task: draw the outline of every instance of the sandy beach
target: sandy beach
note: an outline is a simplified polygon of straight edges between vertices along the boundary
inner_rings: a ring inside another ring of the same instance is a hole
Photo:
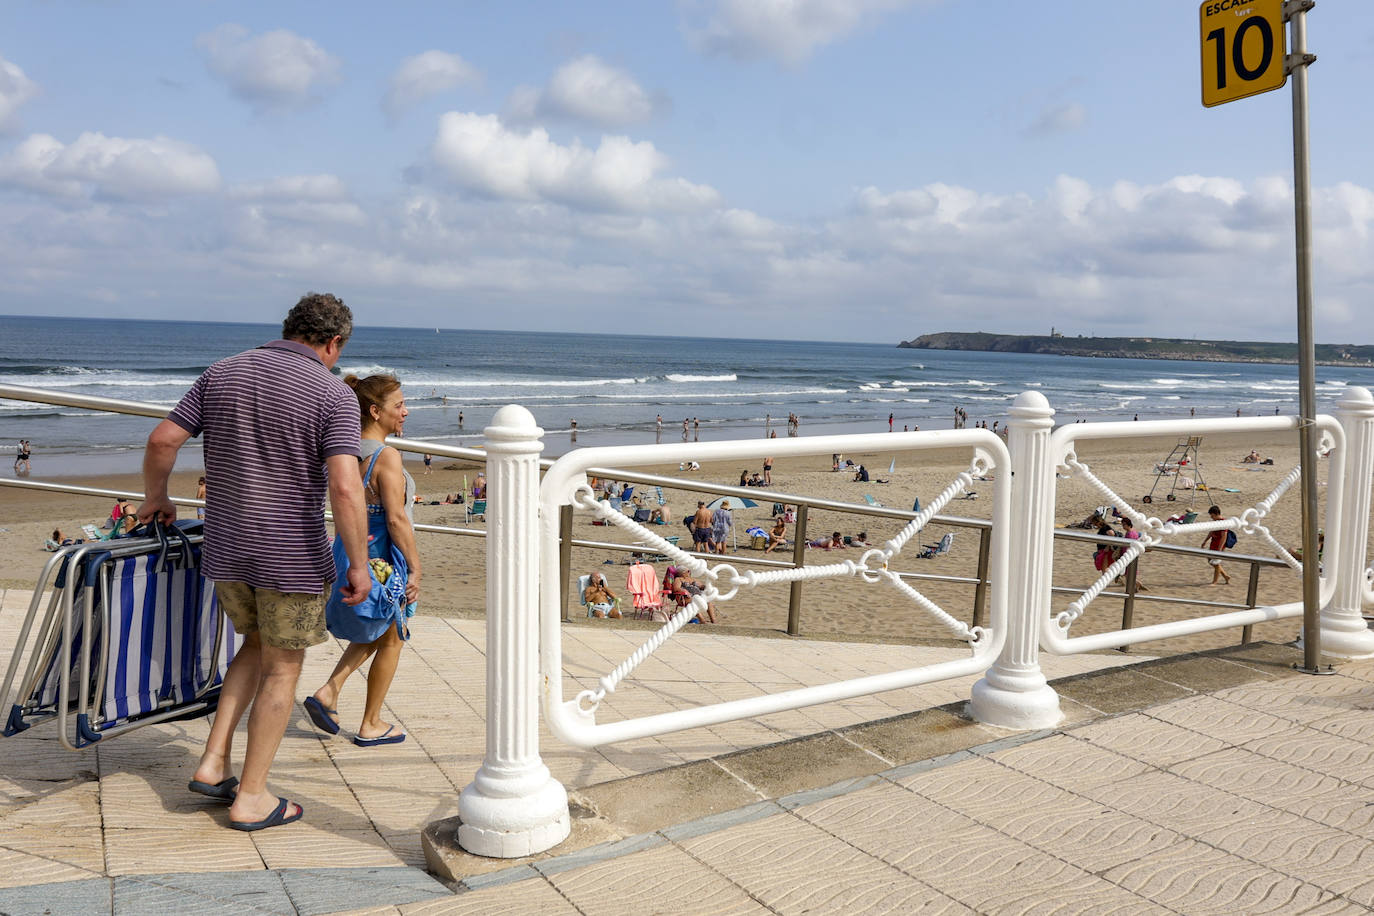
[[[1229,517],[1263,499],[1298,462],[1297,433],[1204,436],[1200,467],[1210,490],[1165,501],[1166,480],[1149,507],[1140,502],[1155,481],[1152,468],[1168,454],[1178,437],[1086,444],[1077,454],[1112,488],[1149,514],[1163,517],[1193,507],[1205,520],[1207,506],[1215,501]],[[777,460],[772,471],[774,491],[862,504],[865,492],[888,507],[910,510],[914,496],[927,502],[967,466],[967,455],[924,451],[896,453],[895,471],[886,471],[893,455],[846,455],[890,483],[854,483],[852,473],[830,471],[830,455]],[[849,577],[804,585],[801,628],[806,635],[928,641],[950,637],[944,627],[891,586],[867,584]],[[48,493],[5,487],[0,492],[5,509],[0,530],[0,586],[30,589],[48,557],[42,543],[54,527],[78,536],[82,524],[100,524],[113,505],[110,498]],[[1211,570],[1204,558],[1151,553],[1142,558],[1138,577],[1150,590],[1137,596],[1134,613],[1136,626],[1208,613],[1189,602],[1245,602],[1249,565],[1228,558],[1231,585],[1210,586]],[[424,532],[418,534],[424,569],[421,614],[468,617],[485,613],[485,540]],[[977,571],[977,531],[935,522],[917,537],[893,567],[945,578],[973,577]],[[419,455],[406,457],[424,504],[415,506],[416,523],[465,528],[463,506],[428,504],[457,492],[476,477],[476,464],[438,459],[427,476]],[[746,591],[719,607],[723,626],[777,633],[786,628],[789,588],[780,584]],[[905,522],[813,509],[807,535],[814,539],[835,530],[851,536],[864,529],[877,544],[897,533]],[[1053,583],[1060,588],[1087,588],[1094,580],[1093,543],[1057,540]],[[1054,519],[1058,527],[1081,521],[1103,500],[1082,479],[1060,479]],[[971,619],[973,585],[932,578],[915,586],[956,619]],[[573,551],[572,577],[595,569],[605,572],[613,590],[624,596],[626,554],[579,548]],[[1257,595],[1261,605],[1300,599],[1300,577],[1290,569],[1267,567],[1260,570]],[[1268,522],[1282,544],[1297,545],[1300,535],[1300,499],[1296,484],[1276,505]],[[1103,594],[1087,610],[1069,635],[1098,632],[1119,627],[1123,600]],[[1158,654],[1239,643],[1238,629],[1142,644],[1137,651]],[[740,558],[763,558],[763,552],[749,548],[746,527],[771,528],[771,500],[760,500],[757,508],[734,510]],[[716,484],[738,484],[740,464],[719,463],[680,473],[675,465],[641,470]],[[698,492],[665,490],[673,522],[656,530],[669,535],[687,535],[681,519],[695,508]],[[943,515],[974,519],[992,517],[992,484],[986,483],[976,499],[952,501]],[[139,475],[63,478],[62,483],[134,492],[142,491]],[[575,513],[575,538],[629,544],[617,529],[592,525],[588,512]],[[1299,620],[1257,625],[1253,638],[1287,642],[1299,635]],[[915,545],[935,541],[948,530],[956,535],[951,553],[934,559],[915,559]],[[176,471],[171,490],[177,496],[194,496],[197,471]],[[807,550],[807,564],[832,563],[860,551]],[[1242,538],[1234,553],[1269,556],[1259,538]],[[1252,448],[1275,461],[1272,467],[1244,464],[1240,460]],[[1056,593],[1052,606],[1060,610],[1075,596]],[[1181,545],[1197,547],[1202,538],[1189,536]],[[790,548],[768,556],[790,561]],[[1319,478],[1325,482],[1327,462],[1323,460]]]

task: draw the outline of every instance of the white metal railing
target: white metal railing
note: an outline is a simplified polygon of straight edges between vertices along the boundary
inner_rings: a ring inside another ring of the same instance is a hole
[[[514,404],[498,411],[486,432],[485,451],[406,440],[388,440],[402,450],[486,461],[489,483],[487,542],[487,746],[482,767],[461,795],[459,841],[467,850],[493,856],[522,856],[552,847],[568,835],[567,795],[539,757],[538,704],[542,692],[550,730],[573,745],[592,746],[983,672],[972,692],[971,712],[979,721],[1012,728],[1050,727],[1061,719],[1057,696],[1040,671],[1037,651],[1075,652],[1295,616],[1302,610],[1294,604],[1249,609],[1074,638],[1068,631],[1115,576],[1146,548],[1174,536],[1230,527],[1272,546],[1280,562],[1296,567],[1298,562],[1269,534],[1264,519],[1294,483],[1291,474],[1263,499],[1231,520],[1183,524],[1147,516],[1119,497],[1074,451],[1078,442],[1201,433],[1294,430],[1295,418],[1079,424],[1053,430],[1053,409],[1039,392],[1026,392],[1010,407],[1007,444],[986,431],[970,430],[577,450],[552,463],[539,460],[543,434],[528,411]],[[709,581],[703,600],[728,600],[740,589],[829,577],[893,588],[968,641],[969,656],[953,662],[620,721],[596,723],[596,705],[700,608],[700,600],[675,616],[600,680],[598,687],[569,701],[562,697],[559,538],[560,509],[573,505],[602,517]],[[844,563],[744,570],[687,552],[590,499],[587,473],[650,481],[672,480],[628,470],[649,463],[953,447],[970,451],[969,469],[955,476],[945,490],[888,542]],[[1374,398],[1364,388],[1350,387],[1338,405],[1336,415],[1315,420],[1331,461],[1326,507],[1329,537],[1323,560],[1321,639],[1325,654],[1348,657],[1374,656],[1374,637],[1361,616],[1363,602],[1374,600],[1366,548],[1374,464]],[[887,566],[971,478],[995,469],[995,491],[988,574],[991,611],[987,627],[964,626]],[[1056,472],[1076,475],[1134,521],[1142,536],[1095,584],[1059,611],[1052,611]],[[0,385],[0,396],[163,417],[167,408]]]
[[[991,580],[1005,581],[1008,523],[1009,456],[1001,439],[988,431],[976,430],[744,441],[576,450],[556,462],[545,475],[540,494],[542,586],[540,590],[542,679],[545,715],[552,732],[571,744],[587,747],[911,686],[983,671],[998,654],[1006,613],[1004,592],[993,590],[989,628],[968,627],[906,582],[887,566],[954,497],[965,492],[975,478],[996,470]],[[599,464],[627,467],[678,462],[692,458],[701,461],[747,460],[770,455],[783,458],[857,451],[870,452],[963,448],[971,453],[969,469],[959,474],[890,541],[867,549],[858,559],[815,566],[741,570],[728,563],[713,563],[674,544],[593,498],[585,473]],[[595,723],[596,707],[632,670],[711,602],[728,602],[741,589],[824,579],[850,578],[871,586],[886,585],[905,597],[970,645],[969,658],[936,665],[609,723]],[[562,668],[557,524],[560,508],[575,504],[638,538],[652,550],[707,581],[703,591],[599,681],[598,687],[565,702],[560,676],[549,676]]]

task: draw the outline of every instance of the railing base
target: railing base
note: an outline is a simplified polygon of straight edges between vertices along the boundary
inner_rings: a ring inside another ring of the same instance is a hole
[[[991,670],[972,687],[969,709],[973,718],[981,723],[1009,729],[1030,730],[1056,727],[1065,717],[1060,708],[1058,695],[1037,670],[1033,676],[1021,677],[1011,676]]]
[[[1366,627],[1345,627],[1333,628],[1328,620],[1323,622],[1320,632],[1320,648],[1323,655],[1348,659],[1358,659],[1374,657],[1374,631]],[[1356,624],[1362,623],[1359,617],[1354,619]]]
[[[570,832],[570,819],[566,792],[562,784],[551,778],[533,794],[516,797],[496,797],[482,795],[475,784],[471,784],[460,794],[460,814],[462,819],[457,832],[458,843],[465,850],[473,854],[497,858],[518,858],[536,854],[556,846],[568,837]]]

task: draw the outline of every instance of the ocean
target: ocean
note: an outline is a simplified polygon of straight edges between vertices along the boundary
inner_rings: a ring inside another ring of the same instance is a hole
[[[1112,419],[1225,416],[1297,412],[1298,385],[1296,365],[1110,359],[899,349],[896,342],[930,328],[894,328],[893,345],[451,329],[358,327],[344,351],[338,370],[361,375],[391,371],[404,383],[409,410],[406,437],[462,446],[477,445],[494,411],[511,402],[528,407],[546,433],[546,455],[557,455],[577,446],[681,441],[683,419],[689,420],[688,436],[708,440],[787,434],[787,415],[798,414],[800,435],[882,431],[892,413],[894,428],[950,428],[956,406],[966,410],[970,426],[980,420],[1005,423],[1007,407],[1022,390],[1040,390],[1056,410],[1056,423]],[[210,362],[279,336],[280,325],[0,316],[0,382],[172,406]],[[33,442],[35,477],[138,470],[143,442],[154,420],[0,399],[0,443]],[[1374,386],[1374,369],[1318,366],[1318,408],[1328,413],[1346,385]],[[194,446],[184,453],[179,468],[200,460]]]

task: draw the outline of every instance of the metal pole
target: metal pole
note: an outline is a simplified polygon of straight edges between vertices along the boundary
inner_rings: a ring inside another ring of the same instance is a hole
[[[1260,566],[1254,562],[1250,562],[1246,601],[1247,607],[1252,608],[1257,607]],[[1252,641],[1253,625],[1245,625],[1242,631],[1242,645],[1248,644]]]
[[[991,528],[981,528],[980,533],[979,553],[976,574],[978,582],[975,588],[972,627],[985,626],[987,596],[989,584],[988,575],[991,547]]]
[[[798,568],[805,566],[808,506],[804,504],[799,504],[796,524],[794,530],[793,567]],[[800,635],[801,603],[802,582],[795,581],[790,584],[787,634],[794,636]]]
[[[1303,556],[1308,558],[1317,556],[1317,523],[1318,513],[1316,408],[1315,399],[1315,356],[1312,313],[1310,178],[1308,148],[1308,97],[1307,66],[1316,58],[1306,53],[1306,11],[1314,5],[1310,0],[1291,0],[1283,6],[1289,20],[1291,52],[1285,64],[1292,74],[1292,100],[1297,303],[1300,399],[1300,434]],[[1317,564],[1306,562],[1303,569],[1303,636],[1304,658],[1300,671],[1319,673],[1321,656],[1319,580]]]
[[[572,544],[573,509],[571,505],[560,506],[559,525],[560,536],[559,549],[560,571],[560,598],[562,609],[562,619],[566,622],[571,621],[570,600],[570,580]]]

